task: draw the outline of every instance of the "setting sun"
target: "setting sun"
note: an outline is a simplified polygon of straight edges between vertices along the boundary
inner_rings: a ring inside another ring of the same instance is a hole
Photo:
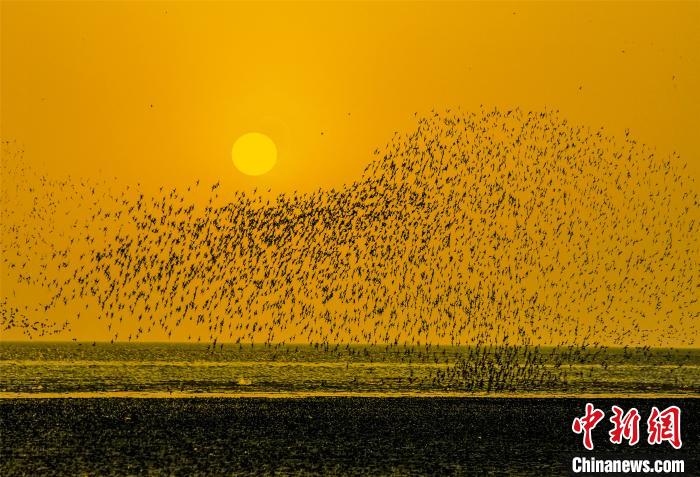
[[[247,133],[237,139],[232,149],[232,157],[234,164],[238,170],[247,175],[256,176],[264,174],[270,171],[274,166],[277,160],[277,149],[274,142],[266,135],[259,133]]]

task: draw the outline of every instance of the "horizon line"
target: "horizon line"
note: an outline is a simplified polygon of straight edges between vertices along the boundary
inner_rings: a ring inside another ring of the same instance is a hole
[[[320,392],[309,391],[291,392],[185,392],[177,391],[173,392],[161,391],[81,391],[79,392],[43,392],[38,393],[26,392],[0,392],[0,400],[31,399],[198,399],[206,398],[227,399],[294,399],[327,398],[422,398],[506,399],[664,399],[700,399],[700,394],[696,393],[586,393],[582,394],[566,393],[540,393],[536,392],[518,393],[498,393],[454,391],[422,392],[411,391],[395,392],[356,391]]]
[[[305,346],[334,347],[338,346],[389,347],[447,347],[503,346],[522,347],[542,347],[551,348],[560,347],[564,348],[572,346],[589,348],[604,347],[612,349],[637,349],[641,348],[666,349],[700,350],[700,346],[672,346],[630,345],[552,344],[497,344],[491,343],[469,344],[445,344],[441,343],[421,344],[416,344],[358,343],[320,343],[298,342],[284,343],[248,342],[244,343],[223,341],[217,341],[216,345],[223,345],[244,347],[256,346],[270,347],[283,346]],[[28,340],[5,340],[0,337],[0,346],[6,344],[72,344],[81,345],[86,344],[90,345],[95,344],[120,345],[132,345],[136,344],[194,345],[211,346],[213,342],[209,341],[194,342],[190,341],[116,341],[86,340],[46,340],[42,339]]]

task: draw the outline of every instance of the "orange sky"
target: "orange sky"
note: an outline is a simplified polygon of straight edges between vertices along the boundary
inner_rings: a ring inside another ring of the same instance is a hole
[[[348,182],[358,176],[376,146],[384,144],[395,131],[413,127],[413,113],[460,106],[465,109],[487,106],[559,109],[570,121],[620,132],[626,128],[643,141],[665,150],[676,149],[689,163],[694,174],[700,177],[700,143],[695,132],[700,111],[700,3],[634,3],[440,4],[432,3],[287,3],[47,2],[2,2],[2,138],[18,139],[27,149],[26,159],[54,173],[68,171],[90,176],[99,170],[125,181],[155,186],[189,184],[196,178],[223,182],[224,191],[259,186],[276,190],[306,190]],[[237,136],[250,130],[268,133],[280,147],[279,165],[267,176],[251,179],[234,170],[229,152]]]
[[[116,177],[119,184],[140,182],[145,190],[166,186],[185,187],[198,179],[210,184],[221,180],[223,194],[255,187],[281,192],[336,186],[358,179],[376,147],[388,142],[395,131],[407,131],[415,126],[414,114],[450,108],[478,109],[480,105],[529,110],[557,109],[572,122],[621,134],[627,128],[639,139],[665,153],[675,149],[688,164],[688,171],[700,180],[700,141],[696,132],[700,110],[700,2],[670,3],[411,3],[309,3],[27,2],[2,2],[0,136],[24,144],[26,161],[53,176]],[[230,156],[234,140],[247,131],[261,131],[276,141],[279,160],[272,172],[255,178],[237,172]],[[98,331],[98,325],[77,330],[79,338],[90,339]]]

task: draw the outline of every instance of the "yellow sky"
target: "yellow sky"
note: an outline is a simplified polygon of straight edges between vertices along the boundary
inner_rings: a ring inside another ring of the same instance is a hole
[[[189,184],[198,177],[208,182],[221,180],[225,191],[259,186],[277,191],[306,190],[345,183],[357,178],[377,145],[383,145],[396,130],[407,130],[414,125],[413,113],[445,108],[489,106],[559,109],[572,122],[619,131],[628,128],[641,140],[665,150],[675,149],[687,160],[695,177],[700,176],[700,143],[695,132],[700,114],[700,3],[539,3],[535,4],[337,3],[254,3],[79,2],[63,3],[2,2],[2,137],[19,140],[27,148],[26,159],[53,172],[104,173],[149,186]],[[268,133],[279,146],[279,163],[269,175],[246,177],[234,169],[229,151],[238,135],[252,130]]]
[[[207,185],[221,180],[223,195],[256,187],[281,192],[338,186],[358,179],[376,147],[386,144],[396,131],[409,131],[417,124],[414,114],[451,108],[478,109],[480,105],[529,110],[558,109],[570,122],[621,134],[628,128],[635,137],[665,153],[674,150],[687,162],[690,173],[700,180],[700,141],[697,135],[700,99],[700,2],[672,3],[397,3],[287,3],[47,2],[2,2],[0,137],[23,143],[27,162],[54,176],[116,177],[119,184],[139,182],[146,192],[162,186],[187,187],[199,178]],[[250,131],[264,132],[275,141],[280,155],[274,170],[253,178],[234,169],[230,149],[239,136]],[[110,338],[96,321],[77,330],[79,339]],[[7,338],[23,338],[20,330]]]

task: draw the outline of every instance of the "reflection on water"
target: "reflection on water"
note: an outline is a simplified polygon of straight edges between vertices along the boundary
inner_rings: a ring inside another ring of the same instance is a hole
[[[317,393],[321,395],[336,393],[482,393],[607,394],[612,393],[655,394],[700,394],[700,350],[642,349],[606,349],[586,350],[566,348],[383,347],[375,346],[332,347],[300,346],[269,347],[265,346],[226,346],[213,352],[204,345],[184,344],[0,343],[0,393],[69,393],[112,392],[265,394],[270,393]]]

